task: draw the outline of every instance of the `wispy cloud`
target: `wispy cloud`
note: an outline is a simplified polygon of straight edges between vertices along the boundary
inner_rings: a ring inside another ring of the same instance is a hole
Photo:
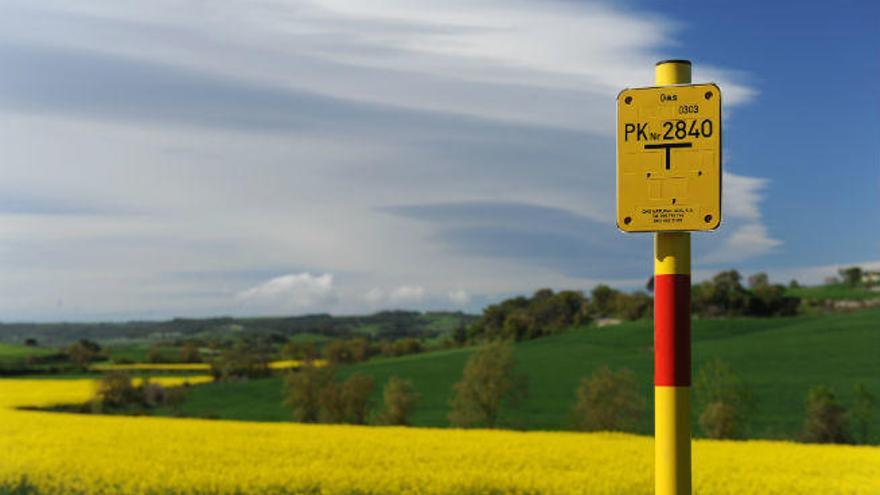
[[[675,50],[680,25],[662,16],[604,2],[465,0],[348,2],[339,0],[194,3],[161,0],[151,3],[31,1],[5,2],[0,20],[0,62],[15,68],[0,81],[0,135],[4,137],[3,189],[22,191],[21,201],[0,203],[3,273],[0,283],[0,311],[15,318],[82,318],[84,314],[163,315],[329,310],[351,312],[392,305],[417,308],[459,306],[541,286],[576,288],[602,281],[639,281],[649,272],[647,236],[622,236],[613,229],[613,97],[621,87],[651,84],[653,62]],[[759,214],[763,179],[727,175],[724,192],[742,200],[724,207],[732,223],[711,242],[758,239],[754,246],[774,247]],[[745,74],[696,61],[695,80],[718,79],[731,106],[745,103],[756,95]],[[261,281],[249,276],[179,277],[180,273],[260,273]]]
[[[338,299],[334,288],[333,278],[332,274],[313,275],[309,273],[298,273],[285,275],[273,278],[261,284],[243,291],[236,296],[246,305],[252,305],[261,311],[270,310],[286,311],[295,310],[312,310],[332,304]]]

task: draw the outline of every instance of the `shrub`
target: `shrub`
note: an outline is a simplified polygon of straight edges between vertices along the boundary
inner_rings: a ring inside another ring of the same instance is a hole
[[[123,407],[135,402],[139,403],[141,398],[138,391],[127,374],[118,372],[112,372],[104,375],[98,383],[95,401],[104,407],[110,407],[114,408]]]
[[[101,349],[99,345],[93,342],[86,340],[80,340],[69,346],[66,350],[67,355],[73,365],[82,370],[88,369],[90,363],[98,357]]]
[[[292,414],[295,421],[304,422],[317,422],[321,411],[321,392],[326,386],[334,381],[335,373],[333,367],[326,367],[304,366],[298,370],[291,372],[286,376],[284,405],[292,408]]]
[[[281,351],[283,356],[289,359],[307,361],[311,361],[317,358],[318,356],[317,350],[314,342],[288,342]]]
[[[181,348],[180,355],[180,361],[184,363],[196,363],[201,362],[201,356],[197,345],[193,342],[185,342]]]
[[[341,396],[344,407],[344,417],[342,421],[355,424],[366,424],[370,409],[370,399],[374,386],[374,380],[372,376],[361,373],[354,373],[341,385]]]
[[[702,366],[697,376],[695,384],[697,403],[703,406],[699,418],[699,423],[704,435],[710,438],[736,438],[742,435],[751,407],[751,399],[745,388],[727,364],[720,360],[716,359],[708,362]]]
[[[411,381],[392,376],[386,384],[383,390],[383,409],[379,417],[378,423],[389,425],[409,425],[408,419],[410,414],[415,407],[419,399],[419,395],[414,388]]]
[[[258,378],[270,375],[269,362],[271,358],[270,349],[257,344],[241,341],[225,351],[211,362],[211,373],[215,380],[222,381],[238,378]]]
[[[862,281],[863,271],[860,267],[855,266],[851,267],[845,268],[838,270],[842,283],[848,287],[856,287],[860,286]]]
[[[515,372],[515,363],[512,345],[508,342],[497,341],[488,344],[471,356],[465,365],[461,380],[454,385],[454,396],[451,402],[452,409],[449,414],[451,424],[458,427],[471,427],[484,426],[492,429],[497,425],[502,405],[515,406],[519,399],[525,396],[527,389],[525,376]]]
[[[604,366],[588,377],[583,378],[577,391],[577,399],[573,410],[575,427],[583,431],[634,431],[640,418],[644,413],[644,400],[638,392],[634,373],[626,368],[615,372]]]
[[[340,339],[334,339],[326,344],[323,349],[324,356],[330,363],[350,363],[354,362],[354,356],[351,347],[344,341]]]
[[[322,423],[340,423],[345,422],[346,416],[346,405],[340,384],[334,381],[330,381],[323,386],[318,394],[319,409],[318,412],[318,421]]]
[[[803,441],[819,443],[850,443],[850,438],[847,429],[847,417],[845,409],[839,404],[835,395],[829,387],[819,385],[809,390],[806,402],[806,415],[802,435]]]

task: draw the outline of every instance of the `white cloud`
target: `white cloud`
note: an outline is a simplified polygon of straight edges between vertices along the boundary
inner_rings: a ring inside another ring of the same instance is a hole
[[[386,299],[386,294],[381,288],[376,287],[369,290],[364,296],[364,300],[372,307],[378,306],[383,303]]]
[[[106,208],[98,214],[1,214],[0,311],[9,318],[46,319],[224,314],[275,311],[360,311],[389,304],[418,308],[543,287],[590,287],[596,279],[520,259],[467,256],[438,241],[436,226],[386,213],[384,206],[466,202],[519,202],[555,208],[607,223],[613,215],[613,98],[621,87],[652,84],[654,62],[676,48],[680,25],[660,16],[632,11],[618,4],[484,0],[348,2],[342,0],[193,2],[76,2],[28,0],[4,3],[0,26],[4,41],[0,54],[17,73],[33,70],[19,85],[22,102],[0,93],[3,192],[14,191]],[[727,175],[724,193],[744,200],[724,207],[726,217],[760,225],[761,179]],[[727,105],[747,101],[754,93],[740,73],[695,62],[695,80],[717,79],[725,89]],[[58,77],[45,77],[51,67],[61,67]],[[421,285],[390,288],[415,279]],[[256,284],[270,274],[289,274]],[[93,88],[114,88],[108,97]]]
[[[305,273],[289,274],[273,278],[259,285],[240,292],[237,296],[244,304],[258,308],[283,310],[298,309],[312,309],[329,305],[336,301],[337,297],[333,284],[333,278],[332,274],[315,275]]]
[[[464,306],[470,303],[471,299],[470,294],[466,291],[462,289],[457,289],[448,292],[448,298],[450,302],[457,306]]]
[[[43,1],[69,15],[83,15],[92,22],[35,32],[12,14],[3,29],[7,36],[147,59],[364,102],[591,131],[607,135],[613,133],[611,99],[621,88],[653,84],[653,64],[671,49],[680,26],[659,16],[624,10],[599,2],[468,0],[418,1],[388,0],[357,2],[345,0],[269,1],[259,5],[244,0],[215,3],[209,9],[186,6],[172,0],[158,0],[149,4],[110,2],[75,3]],[[755,90],[742,83],[742,73],[697,63],[694,77],[721,83],[727,105],[736,105],[752,99]],[[115,22],[144,26],[143,30],[120,31]],[[165,29],[160,38],[150,28]]]
[[[767,229],[764,225],[757,223],[749,223],[735,228],[732,233],[728,234],[719,248],[707,254],[702,260],[706,263],[727,263],[741,261],[769,253],[782,244],[780,240],[774,239],[769,236]]]
[[[723,172],[723,181],[722,210],[725,217],[755,221],[759,220],[761,216],[759,204],[762,199],[762,192],[767,186],[769,180],[762,178],[742,176],[728,172]]]
[[[409,286],[405,285],[394,288],[390,293],[388,301],[394,304],[409,304],[421,302],[425,296],[425,289],[420,286]]]
[[[700,258],[700,262],[710,264],[727,264],[740,262],[772,253],[783,245],[782,241],[773,237],[762,220],[760,205],[764,198],[764,191],[770,182],[766,179],[739,175],[724,171],[723,180],[722,211],[723,219],[722,225],[718,232],[708,234],[708,248]]]

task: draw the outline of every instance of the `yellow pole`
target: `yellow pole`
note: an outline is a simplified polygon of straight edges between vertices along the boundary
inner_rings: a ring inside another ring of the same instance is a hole
[[[690,387],[691,383],[690,352],[690,264],[691,239],[689,232],[657,232],[654,239],[655,349],[655,495],[691,495],[691,452]],[[669,60],[657,63],[655,70],[655,85],[691,84],[691,62],[683,60]]]

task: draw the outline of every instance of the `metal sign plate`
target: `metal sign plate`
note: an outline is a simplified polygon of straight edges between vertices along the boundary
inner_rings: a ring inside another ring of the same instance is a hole
[[[714,230],[721,223],[721,92],[716,84],[695,84],[627,89],[618,94],[617,145],[617,227],[624,232],[687,231]]]

